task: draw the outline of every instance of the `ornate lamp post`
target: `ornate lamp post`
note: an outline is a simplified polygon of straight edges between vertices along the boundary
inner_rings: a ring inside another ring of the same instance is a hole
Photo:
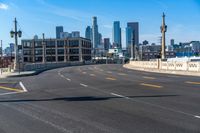
[[[13,31],[14,30],[10,31],[11,38],[15,38],[15,43],[14,47],[15,55],[14,66],[14,70],[16,70],[20,68],[17,66],[19,61],[18,58],[18,36],[20,38],[22,35],[22,31],[19,30],[18,32],[17,27],[17,22],[16,17],[14,21],[14,26],[15,30]]]
[[[165,23],[165,15],[163,12],[162,21],[162,26],[160,27],[162,35],[162,45],[161,58],[164,59],[165,59],[165,44],[166,46],[165,41],[165,34],[167,31],[167,25]]]

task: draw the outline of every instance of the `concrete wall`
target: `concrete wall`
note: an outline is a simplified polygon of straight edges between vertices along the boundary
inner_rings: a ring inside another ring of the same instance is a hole
[[[200,72],[200,62],[180,62],[174,61],[176,62],[162,61],[159,60],[155,61],[131,61],[130,64],[132,67],[141,68],[157,69],[164,70],[170,70],[174,71],[172,70],[183,71],[187,71]]]

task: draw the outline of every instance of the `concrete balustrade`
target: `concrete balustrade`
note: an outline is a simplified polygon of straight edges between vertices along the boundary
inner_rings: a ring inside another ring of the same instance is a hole
[[[11,69],[9,68],[0,68],[0,73],[1,75],[4,74],[12,72],[11,71]]]
[[[130,61],[129,65],[136,68],[140,68],[155,69],[164,70],[168,70],[175,71],[173,70],[181,71],[185,71],[200,72],[200,62],[183,62],[173,61],[175,62],[163,61],[158,60],[156,61]]]

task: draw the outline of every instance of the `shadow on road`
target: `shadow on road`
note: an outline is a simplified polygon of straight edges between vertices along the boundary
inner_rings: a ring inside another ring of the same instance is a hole
[[[85,97],[66,97],[56,98],[40,99],[29,99],[13,100],[1,100],[0,103],[4,103],[6,102],[10,103],[25,102],[38,102],[53,101],[70,101],[68,102],[75,101],[99,101],[113,99],[118,99],[123,97],[97,97],[91,96],[87,96]],[[127,96],[130,98],[156,98],[167,97],[171,97],[180,96],[178,95],[152,95],[148,96]]]

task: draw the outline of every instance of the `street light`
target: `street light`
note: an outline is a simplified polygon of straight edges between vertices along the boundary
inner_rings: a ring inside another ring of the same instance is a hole
[[[20,38],[22,36],[22,32],[20,29],[18,32],[17,27],[17,22],[16,17],[14,21],[14,26],[15,30],[14,31],[12,30],[11,29],[10,34],[11,38],[15,38],[15,58],[14,65],[14,69],[15,71],[18,67],[17,66],[19,60],[18,59],[18,36]]]

